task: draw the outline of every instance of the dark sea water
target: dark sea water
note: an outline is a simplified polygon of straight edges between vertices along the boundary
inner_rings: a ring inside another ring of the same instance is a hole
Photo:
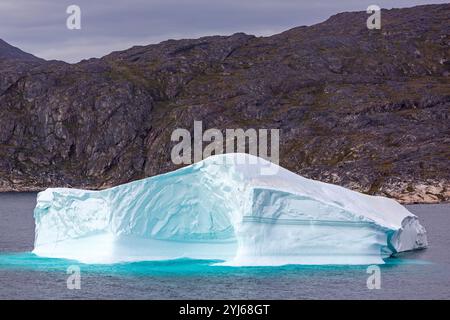
[[[250,267],[243,268],[211,266],[215,261],[178,260],[174,261],[144,262],[110,265],[86,265],[67,260],[39,258],[29,252],[33,249],[34,233],[33,211],[35,204],[36,193],[2,193],[0,197],[0,299],[450,299],[450,204],[430,205],[415,205],[406,207],[418,216],[427,230],[430,246],[425,250],[407,253],[387,260],[385,265],[381,265],[381,289],[368,290],[366,282],[369,275],[365,266],[320,266]],[[67,290],[67,267],[76,264],[81,268],[81,290]]]

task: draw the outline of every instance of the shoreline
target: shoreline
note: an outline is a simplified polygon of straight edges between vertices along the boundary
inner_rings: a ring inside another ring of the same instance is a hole
[[[445,204],[450,204],[450,200],[446,199],[437,201],[434,200],[430,201],[407,201],[400,199],[391,197],[383,196],[392,199],[398,202],[402,205],[419,205],[438,204],[436,205]],[[18,190],[16,189],[12,189],[0,188],[0,196],[3,194],[9,194],[38,193],[47,189],[45,188],[27,188]],[[95,191],[100,191],[108,188],[72,188],[75,189],[79,189]],[[69,188],[67,187],[48,187],[51,188]],[[414,194],[413,197],[420,195],[418,194]],[[375,196],[381,196],[379,195],[372,195]]]

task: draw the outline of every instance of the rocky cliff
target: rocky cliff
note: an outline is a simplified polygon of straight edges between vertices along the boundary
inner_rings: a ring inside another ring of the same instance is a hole
[[[204,128],[280,128],[280,165],[309,178],[342,185],[362,192],[393,197],[405,203],[447,201],[450,197],[450,77],[450,4],[444,4],[382,11],[382,30],[367,30],[365,12],[340,13],[317,25],[295,28],[270,37],[257,37],[244,34],[208,37],[191,40],[170,40],[154,45],[135,47],[97,59],[85,60],[76,64],[41,60],[0,41],[0,190],[40,190],[50,186],[65,186],[87,188],[103,188],[176,169],[170,158],[170,151],[175,144],[169,140],[174,128],[192,129],[194,120],[202,120]]]

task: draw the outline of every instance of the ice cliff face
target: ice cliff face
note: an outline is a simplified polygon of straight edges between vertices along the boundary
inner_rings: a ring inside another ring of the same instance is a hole
[[[73,259],[88,263],[110,263],[128,261],[171,259],[183,257],[202,259],[218,259],[229,265],[337,264],[364,264],[383,263],[383,259],[394,253],[426,247],[426,232],[416,217],[395,201],[387,198],[364,195],[341,187],[304,178],[259,158],[244,154],[226,154],[212,157],[176,171],[101,191],[90,191],[61,188],[48,189],[39,193],[35,210],[36,236],[34,253],[41,256]]]

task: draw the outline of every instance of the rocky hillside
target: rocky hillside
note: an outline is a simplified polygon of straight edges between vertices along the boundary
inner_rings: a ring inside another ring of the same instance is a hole
[[[10,45],[1,39],[0,40],[0,59],[1,61],[6,60],[13,60],[30,61],[28,62],[35,61],[42,61],[44,60],[38,58],[15,47]]]
[[[406,203],[446,201],[450,199],[450,49],[450,4],[382,11],[382,30],[367,30],[365,12],[340,13],[315,26],[295,28],[270,37],[256,37],[244,34],[208,37],[192,40],[169,40],[156,45],[142,46],[74,64],[33,59],[0,41],[0,190],[38,190],[51,186],[103,188],[176,169],[170,160],[171,134],[176,127],[192,129],[194,120],[202,120],[205,128],[280,128],[280,165],[304,176],[341,185],[370,194],[387,195]]]

